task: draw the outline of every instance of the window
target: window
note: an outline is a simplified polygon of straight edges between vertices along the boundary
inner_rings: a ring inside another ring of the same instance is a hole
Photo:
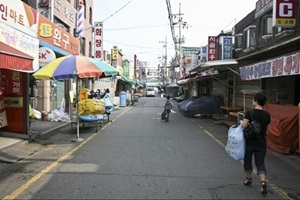
[[[245,29],[244,30],[244,39],[243,37],[244,43],[244,49],[248,49],[252,48],[251,49],[255,48],[256,43],[255,36],[255,26],[250,26]]]
[[[271,35],[273,34],[272,17],[270,16],[266,16],[268,17],[264,17],[262,20],[263,26],[262,25],[263,29],[263,35]]]
[[[93,43],[89,42],[89,57],[93,57],[92,52],[92,44]]]
[[[235,36],[234,45],[236,51],[242,50],[243,42],[243,35],[241,32],[240,34],[236,34]]]
[[[85,38],[81,38],[80,41],[80,54],[85,56],[86,55],[85,52],[85,48],[86,44],[85,46],[86,42],[86,39]]]

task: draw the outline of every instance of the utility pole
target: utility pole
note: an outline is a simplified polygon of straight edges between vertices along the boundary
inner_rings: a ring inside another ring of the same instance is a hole
[[[163,56],[163,71],[162,69],[163,73],[163,84],[164,86],[167,82],[168,84],[169,75],[168,77],[167,64],[167,35],[165,38],[165,41],[160,41],[158,42],[163,43],[163,47],[165,48],[165,54]]]
[[[179,53],[178,59],[179,63],[179,73],[181,78],[182,76],[182,58],[181,43],[182,45],[185,41],[184,40],[184,36],[182,36],[181,30],[185,28],[188,28],[187,22],[183,22],[183,18],[181,17],[185,14],[181,13],[181,3],[179,3],[179,13],[177,14],[173,14],[173,16],[176,20],[176,17],[178,17],[178,22],[173,23],[173,27],[174,25],[178,25],[179,27],[179,36],[176,41],[177,45],[178,43],[178,47],[177,49]]]
[[[179,71],[180,77],[182,76],[182,63],[181,61],[182,57],[181,44],[185,43],[184,42],[184,38],[182,35],[181,30],[182,28],[186,28],[188,27],[187,22],[183,22],[182,19],[183,13],[181,13],[181,2],[179,5],[179,14],[172,14],[170,0],[166,0],[167,7],[169,15],[170,26],[174,43],[175,49],[175,58],[173,63],[172,64],[173,68],[172,66],[171,72],[172,70],[174,74],[173,78],[176,78],[175,73],[175,68],[175,67],[179,67],[179,70],[177,70],[176,71]],[[177,25],[179,26],[179,37],[175,36],[174,26]],[[173,21],[173,18],[178,18],[178,21],[176,22]],[[172,84],[174,81],[174,79],[172,79]]]

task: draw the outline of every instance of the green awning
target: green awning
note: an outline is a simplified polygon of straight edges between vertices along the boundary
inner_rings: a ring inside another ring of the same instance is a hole
[[[126,83],[134,85],[137,84],[137,81],[133,79],[131,79],[123,75],[122,74],[122,79],[121,80]]]

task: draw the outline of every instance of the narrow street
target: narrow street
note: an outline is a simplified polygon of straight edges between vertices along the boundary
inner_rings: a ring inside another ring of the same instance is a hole
[[[177,109],[177,103],[173,101],[175,113],[171,114],[169,122],[162,121],[160,117],[165,99],[158,97],[142,97],[136,106],[124,109],[114,122],[105,126],[96,134],[91,128],[89,131],[83,130],[80,136],[86,139],[71,149],[69,143],[74,134],[64,133],[69,137],[47,145],[43,149],[19,162],[12,164],[1,164],[1,173],[6,173],[5,180],[1,180],[0,191],[0,198],[15,199],[263,199],[300,199],[300,160],[299,155],[282,155],[269,150],[267,154],[266,163],[268,174],[268,195],[264,198],[260,192],[258,176],[253,175],[254,181],[251,187],[243,186],[244,176],[242,162],[233,160],[226,154],[225,149],[228,127],[221,125],[217,125],[211,118],[185,118]]]

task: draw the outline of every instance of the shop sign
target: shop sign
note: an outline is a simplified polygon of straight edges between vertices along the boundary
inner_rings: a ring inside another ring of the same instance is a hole
[[[112,51],[111,55],[112,53],[112,61],[117,61],[118,55],[118,47],[117,46],[113,46],[113,49],[110,51]]]
[[[21,1],[9,0],[11,1],[5,0],[0,0],[0,22],[4,23],[31,36],[36,37],[37,27],[37,11]]]
[[[10,95],[15,96],[23,96],[24,94],[24,73],[18,71],[2,69],[0,71],[0,75],[1,89],[5,95],[6,96]]]
[[[188,47],[182,46],[184,47],[181,47],[182,56],[186,57],[190,57],[194,54],[199,54],[200,52],[200,48],[202,47]]]
[[[255,17],[256,18],[257,18],[263,15],[269,11],[272,10],[273,4],[273,0],[259,0],[256,2]]]
[[[208,69],[210,70],[202,71],[198,71],[197,74],[198,77],[203,77],[208,76],[215,75],[219,74],[219,71],[214,69]]]
[[[116,69],[118,70],[119,74],[119,75],[123,75],[123,73],[124,71],[122,66],[118,65],[117,65]]]
[[[50,62],[56,59],[56,55],[55,55],[54,51],[49,48],[45,47],[40,47],[39,50],[39,66],[42,67],[46,65]]]
[[[94,25],[94,35],[95,41],[94,46],[95,54],[94,52],[95,58],[95,59],[100,60],[102,61],[103,59],[103,22],[95,22]]]
[[[0,24],[0,41],[8,45],[25,53],[29,55],[34,58],[33,63],[33,68],[35,72],[38,68],[39,70],[38,58],[38,54],[39,42],[37,38],[28,35],[9,26],[5,24],[1,23]]]
[[[59,13],[63,13],[65,18],[70,20],[70,22],[74,23],[75,21],[75,19],[76,13],[72,11],[69,7],[62,5],[61,0],[58,0],[54,1],[54,7]],[[40,1],[44,2],[44,5],[48,5],[46,8],[47,10],[49,5],[49,0],[42,0]]]
[[[223,37],[222,48],[222,60],[225,60],[232,59],[233,56],[232,55],[233,46],[232,41],[232,37]]]
[[[79,44],[80,46],[79,39],[78,39],[74,37],[69,33],[55,24],[45,17],[39,13],[38,37],[39,39],[49,44],[57,47],[63,50],[68,52],[73,55],[78,55],[79,53]]]
[[[6,108],[23,108],[23,97],[4,97],[4,104]]]
[[[270,60],[264,62],[260,62],[249,66],[241,67],[239,68],[240,74],[242,80],[249,80],[265,78],[294,75],[299,75],[300,73],[300,54],[299,52],[294,54],[280,57]]]
[[[208,55],[207,60],[210,61],[217,60],[217,52],[218,42],[218,38],[214,36],[208,36]]]
[[[296,24],[296,0],[274,0],[273,5],[273,26],[278,27],[294,27]]]
[[[201,46],[200,49],[200,62],[207,62],[207,46]]]

